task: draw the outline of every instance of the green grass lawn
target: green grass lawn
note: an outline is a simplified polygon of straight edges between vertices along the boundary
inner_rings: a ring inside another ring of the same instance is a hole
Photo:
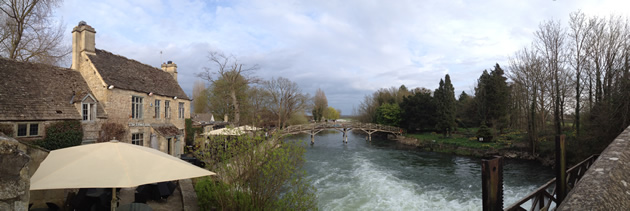
[[[465,128],[463,129],[459,129],[451,136],[453,137],[446,138],[441,134],[433,133],[411,134],[406,134],[407,137],[412,137],[424,142],[430,141],[436,143],[455,145],[468,148],[479,149],[486,149],[495,148],[493,149],[511,148],[515,142],[519,142],[523,140],[523,134],[519,132],[508,131],[504,134],[498,135],[500,136],[494,138],[492,142],[478,142],[476,135],[477,128]]]

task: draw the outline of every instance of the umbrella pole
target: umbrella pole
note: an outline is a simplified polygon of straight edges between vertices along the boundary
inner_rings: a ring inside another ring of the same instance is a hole
[[[116,199],[116,188],[112,188],[112,192],[111,207],[111,211],[115,211],[116,209],[117,200]]]

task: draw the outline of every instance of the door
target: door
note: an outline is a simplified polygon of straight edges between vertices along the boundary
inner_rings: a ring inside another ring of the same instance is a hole
[[[150,144],[151,148],[155,149],[159,151],[159,147],[157,139],[157,135],[156,134],[152,134],[151,137]]]
[[[168,138],[167,141],[167,149],[168,149],[167,151],[169,155],[173,155],[172,152],[172,138]]]

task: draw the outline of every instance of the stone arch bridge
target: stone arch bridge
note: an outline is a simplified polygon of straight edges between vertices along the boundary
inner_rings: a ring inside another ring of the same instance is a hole
[[[347,133],[353,130],[358,130],[362,131],[367,134],[366,140],[371,141],[371,136],[373,133],[380,132],[389,133],[397,136],[402,135],[403,129],[396,127],[383,125],[370,123],[352,122],[323,122],[321,123],[315,123],[289,126],[285,128],[280,131],[281,136],[297,134],[304,133],[311,135],[311,144],[314,144],[314,136],[318,133],[324,130],[335,130],[339,131],[343,133],[343,142],[347,144],[347,140],[348,136]]]

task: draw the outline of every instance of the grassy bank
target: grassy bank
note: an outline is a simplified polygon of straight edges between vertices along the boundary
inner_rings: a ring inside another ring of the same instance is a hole
[[[408,144],[415,145],[425,150],[430,151],[453,154],[466,156],[485,157],[495,155],[503,155],[508,157],[526,159],[531,159],[533,158],[527,155],[526,143],[522,141],[523,134],[516,132],[508,132],[495,138],[490,142],[479,142],[476,136],[476,128],[469,129],[461,129],[454,133],[453,133],[451,137],[445,137],[441,134],[433,133],[409,134],[404,135],[408,141],[402,141]]]

